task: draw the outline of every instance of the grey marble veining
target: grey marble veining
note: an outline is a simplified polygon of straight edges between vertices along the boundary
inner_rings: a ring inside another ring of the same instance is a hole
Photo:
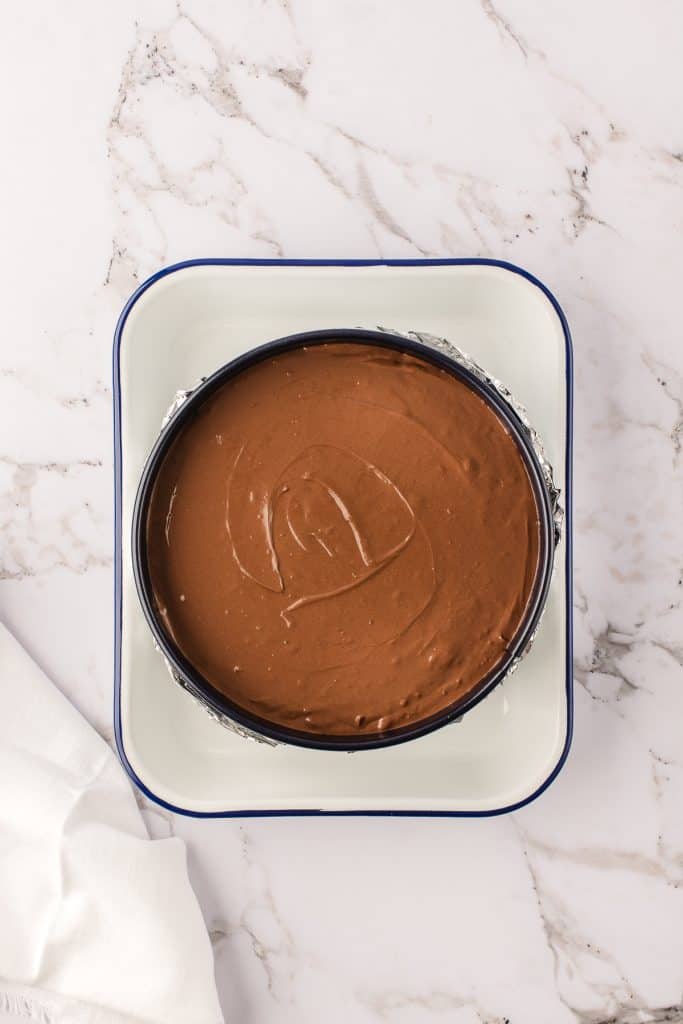
[[[227,1019],[245,1024],[447,1021],[451,1024],[648,1024],[683,1021],[683,755],[683,373],[679,297],[683,249],[682,8],[675,4],[532,4],[525,0],[342,3],[167,0],[100,6],[77,1],[65,9],[40,2],[2,18],[5,158],[0,175],[5,240],[0,385],[0,615],[103,735],[111,740],[112,500],[110,354],[114,320],[131,289],[161,265],[194,256],[337,257],[492,256],[525,265],[557,293],[573,328],[576,366],[575,495],[575,742],[566,770],[543,798],[513,817],[483,821],[330,820],[190,821],[139,800],[153,836],[182,835],[216,955],[217,978]]]

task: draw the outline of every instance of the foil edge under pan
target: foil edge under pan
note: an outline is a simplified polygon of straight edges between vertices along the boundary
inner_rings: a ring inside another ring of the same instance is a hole
[[[393,745],[461,721],[467,712],[514,673],[532,648],[544,616],[550,582],[554,571],[555,551],[561,539],[564,513],[552,466],[546,454],[541,438],[532,423],[525,407],[504,383],[491,375],[475,359],[445,338],[416,330],[402,331],[378,325],[374,331],[364,328],[315,331],[275,340],[244,353],[247,357],[256,352],[268,352],[300,339],[300,344],[311,343],[314,339],[353,341],[354,337],[379,343],[396,342],[388,347],[406,350],[401,341],[435,352],[463,369],[489,393],[493,392],[513,417],[519,433],[525,437],[536,461],[544,490],[550,525],[550,536],[546,538],[546,555],[543,590],[533,620],[533,625],[522,646],[504,668],[482,692],[475,695],[461,711],[453,713],[446,709],[434,716],[435,721],[426,728],[414,730],[411,735],[392,737],[390,732],[362,742],[327,742],[314,734],[296,739],[264,733],[251,721],[241,721],[221,707],[176,664],[160,624],[154,622],[154,614],[146,595],[139,553],[139,534],[142,524],[142,508],[154,478],[148,471],[159,442],[190,398],[215,376],[229,370],[233,361],[220,368],[211,377],[201,378],[193,387],[177,391],[161,422],[161,432],[145,466],[138,489],[133,518],[133,566],[137,592],[154,638],[154,646],[163,658],[170,677],[219,725],[240,737],[272,747],[291,744],[316,749],[337,750],[349,753]],[[245,712],[243,717],[248,720],[254,717]]]

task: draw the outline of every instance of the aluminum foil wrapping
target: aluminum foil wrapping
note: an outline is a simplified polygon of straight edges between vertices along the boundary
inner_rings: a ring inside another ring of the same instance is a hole
[[[252,740],[273,747],[280,745],[277,741],[247,728],[236,722],[228,716],[217,711],[207,703],[202,693],[195,688],[192,684],[181,677],[176,671],[164,655],[159,645],[155,643],[155,647],[164,660],[167,669],[172,679],[176,683],[190,695],[196,704],[200,706],[214,721],[242,738]]]
[[[194,390],[202,384],[206,378],[200,378],[194,388],[176,391],[175,395],[172,402],[161,421],[161,426],[162,430],[166,427],[175,414],[192,394]]]
[[[560,491],[555,482],[553,470],[538,434],[529,419],[526,409],[513,395],[506,385],[486,372],[475,360],[446,339],[419,331],[402,331],[378,325],[376,329],[381,332],[410,340],[439,351],[464,368],[484,384],[493,389],[515,414],[527,435],[538,460],[549,497],[554,531],[555,549],[561,539],[564,511],[560,501]],[[196,703],[203,708],[213,720],[240,737],[273,747],[282,745],[277,741],[246,728],[226,715],[217,711],[207,702],[202,693],[179,675],[164,656],[160,648],[155,644],[166,665],[171,678],[191,696]],[[205,378],[201,378],[193,388],[177,391],[161,423],[162,430]],[[501,682],[510,677],[531,649],[544,615],[543,611],[534,630],[524,648],[509,666]],[[454,720],[454,724],[463,721],[461,717]]]

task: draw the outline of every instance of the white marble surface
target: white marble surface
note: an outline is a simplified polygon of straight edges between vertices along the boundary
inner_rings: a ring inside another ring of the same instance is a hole
[[[130,290],[160,265],[192,256],[493,256],[518,262],[539,275],[559,296],[573,327],[576,362],[576,722],[574,748],[564,773],[543,798],[514,817],[479,821],[330,819],[194,822],[145,808],[154,834],[178,833],[188,841],[192,874],[214,942],[219,986],[227,1019],[238,1024],[423,1024],[608,1024],[683,1021],[683,361],[679,307],[683,246],[683,8],[674,1],[534,4],[527,0],[338,0],[334,3],[260,0],[39,3],[8,7],[0,36],[2,88],[3,324],[0,347],[0,615],[100,732],[111,737],[112,645],[112,501],[110,351],[114,319]]]

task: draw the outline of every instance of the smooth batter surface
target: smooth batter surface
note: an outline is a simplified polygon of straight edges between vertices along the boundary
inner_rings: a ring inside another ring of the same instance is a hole
[[[523,618],[537,572],[539,549],[538,508],[518,447],[490,407],[454,376],[414,357],[375,346],[342,342],[298,349],[269,358],[228,382],[200,408],[168,452],[154,488],[147,523],[148,557],[155,600],[169,634],[205,678],[243,708],[276,723],[313,733],[344,735],[391,730],[428,717],[473,688],[502,659]]]

